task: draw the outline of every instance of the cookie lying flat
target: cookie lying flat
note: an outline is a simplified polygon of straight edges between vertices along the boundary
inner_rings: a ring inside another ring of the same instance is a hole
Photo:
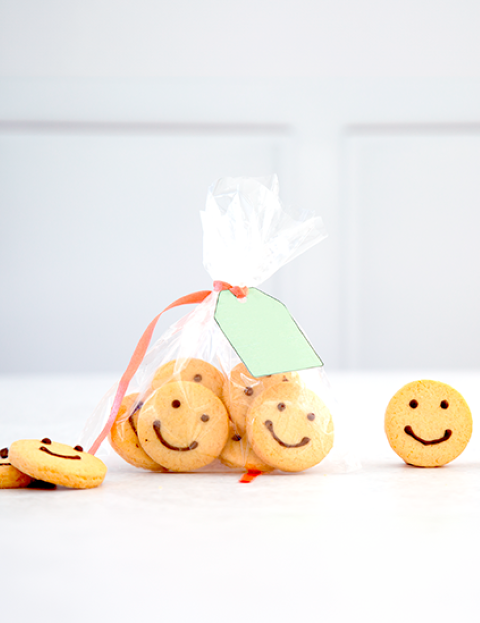
[[[133,466],[153,471],[167,471],[145,453],[139,442],[137,434],[137,425],[138,415],[143,404],[139,401],[137,404],[138,394],[130,394],[124,398],[121,405],[116,418],[109,435],[109,440],[112,447],[123,459]]]
[[[333,446],[333,424],[330,412],[319,397],[312,391],[296,383],[280,383],[264,391],[254,402],[248,411],[246,420],[248,439],[254,451],[264,462],[281,470],[293,472],[305,470],[321,462]]]
[[[390,446],[407,464],[423,467],[434,467],[443,465],[458,457],[468,444],[472,433],[472,418],[470,410],[465,400],[458,391],[446,384],[430,380],[422,380],[409,383],[400,389],[393,397],[387,407],[385,417],[385,430]]]
[[[242,468],[248,471],[268,472],[273,470],[274,468],[264,462],[256,455],[248,442],[246,434],[243,437],[231,427],[228,440],[219,458],[223,464],[231,468]]]
[[[246,367],[243,363],[239,363],[232,370],[229,377],[225,382],[222,397],[229,413],[232,421],[239,434],[243,436],[246,432],[246,415],[249,408],[257,397],[266,389],[281,382],[290,382],[297,381],[299,378],[296,372],[285,373],[266,376],[256,378],[252,376]]]
[[[12,443],[9,454],[11,462],[16,468],[35,479],[71,488],[85,489],[99,486],[104,480],[107,469],[104,463],[93,455],[83,452],[80,446],[73,447],[45,438],[41,440],[22,440]]]
[[[8,457],[8,449],[6,448],[0,450],[0,489],[22,488],[27,486],[33,481],[30,477],[17,469],[10,463],[10,459]]]
[[[226,409],[221,400],[210,390],[197,382],[169,382],[160,388],[146,401],[139,414],[137,424],[138,438],[146,453],[154,460],[169,470],[179,472],[192,471],[209,464],[219,456],[227,440],[229,429],[229,421]]]
[[[211,390],[216,396],[221,397],[224,380],[224,376],[219,370],[209,363],[199,359],[194,358],[182,360],[174,360],[167,363],[162,366],[156,371],[152,384],[152,389],[157,389],[168,382],[175,381],[190,381],[204,386]]]

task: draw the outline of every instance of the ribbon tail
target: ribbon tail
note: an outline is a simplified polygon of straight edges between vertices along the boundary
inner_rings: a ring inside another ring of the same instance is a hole
[[[149,345],[158,320],[163,313],[175,307],[188,304],[198,304],[204,301],[211,293],[210,289],[189,294],[176,300],[168,306],[152,320],[140,339],[129,362],[128,366],[120,380],[116,394],[114,399],[109,417],[104,427],[88,452],[94,455],[108,434],[115,420],[130,382],[144,358]]]
[[[258,476],[262,475],[262,471],[252,470],[248,470],[246,474],[245,473],[239,481],[239,483],[248,483],[246,484],[253,482]]]

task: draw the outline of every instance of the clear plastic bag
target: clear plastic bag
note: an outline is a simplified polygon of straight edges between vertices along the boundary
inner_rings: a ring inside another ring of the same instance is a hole
[[[248,296],[248,289],[263,282],[282,266],[324,238],[326,234],[320,217],[308,212],[293,214],[280,204],[277,177],[268,178],[226,178],[218,180],[209,190],[205,210],[201,214],[204,233],[204,264],[214,283],[214,291],[201,294],[198,306],[170,327],[146,352],[131,379],[125,377],[110,390],[94,411],[83,434],[82,444],[94,454],[107,431],[113,449],[132,465],[155,471],[194,471],[219,465],[259,473],[280,469],[284,471],[301,471],[320,463],[329,453],[334,440],[335,400],[323,367],[253,377],[217,324],[214,315],[220,291],[228,288],[238,297]],[[345,472],[355,467],[355,461],[344,455],[338,460]]]

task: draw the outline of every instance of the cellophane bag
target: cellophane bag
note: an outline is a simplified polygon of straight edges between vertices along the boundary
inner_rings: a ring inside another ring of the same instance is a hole
[[[249,303],[254,296],[264,297],[257,287],[284,265],[323,239],[326,235],[321,218],[310,212],[294,213],[281,205],[277,176],[266,178],[222,178],[211,186],[201,215],[204,235],[204,265],[214,284],[213,290],[185,297],[185,303],[198,302],[197,306],[173,325],[142,354],[132,357],[128,373],[106,394],[91,416],[83,433],[82,445],[95,454],[107,432],[111,447],[134,467],[161,472],[182,472],[230,469],[259,473],[304,471],[325,461],[336,471],[350,471],[357,467],[354,457],[344,448],[335,454],[335,430],[338,405],[321,362],[306,369],[276,369],[260,375],[252,373],[252,353],[245,362],[239,357],[244,345],[248,347],[249,331],[240,336],[239,348],[220,327],[216,313],[220,295],[227,290],[240,302]],[[273,345],[270,360],[276,362]]]

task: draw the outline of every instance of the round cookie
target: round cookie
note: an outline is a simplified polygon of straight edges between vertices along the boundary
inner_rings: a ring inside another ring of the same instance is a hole
[[[160,471],[165,472],[166,470],[145,453],[139,442],[137,434],[137,423],[138,415],[143,404],[142,402],[138,402],[138,393],[127,395],[123,400],[114,423],[109,434],[109,441],[112,447],[125,461],[134,466],[152,471]]]
[[[249,408],[257,397],[266,389],[281,382],[294,382],[299,380],[298,374],[293,372],[270,375],[256,378],[252,376],[246,367],[243,363],[239,363],[232,370],[229,377],[225,382],[223,392],[223,399],[233,423],[240,435],[245,435],[246,431],[246,415]]]
[[[193,471],[210,463],[219,456],[227,440],[229,429],[228,413],[223,403],[211,390],[196,382],[176,381],[163,385],[146,401],[139,414],[137,425],[138,438],[146,453],[154,460],[169,470],[179,472]]]
[[[45,438],[41,440],[22,440],[12,443],[9,454],[11,463],[18,469],[35,479],[71,488],[85,489],[99,486],[104,480],[107,469],[104,463],[93,455],[83,452],[80,446],[73,447]]]
[[[173,381],[188,381],[200,384],[211,390],[216,396],[221,397],[224,380],[223,374],[211,364],[200,359],[192,358],[193,359],[173,360],[161,366],[155,373],[152,383],[152,390],[157,389],[166,383]]]
[[[235,431],[235,429],[231,428],[227,442],[219,458],[223,464],[231,468],[243,468],[249,471],[269,472],[273,470],[273,467],[265,463],[256,455],[248,442],[246,435],[242,436]]]
[[[266,463],[284,471],[295,472],[304,470],[320,463],[332,448],[334,435],[331,414],[320,398],[312,391],[296,383],[280,383],[264,391],[254,402],[248,412],[246,420],[248,439],[255,453]]]
[[[32,482],[31,478],[14,467],[10,462],[8,455],[8,448],[4,448],[0,450],[0,489],[22,488],[27,486]]]
[[[468,444],[472,433],[472,417],[471,412],[465,400],[458,391],[446,384],[430,380],[420,380],[409,383],[400,389],[389,402],[385,415],[385,430],[390,446],[408,464],[421,467],[435,467],[443,465],[458,457]]]

